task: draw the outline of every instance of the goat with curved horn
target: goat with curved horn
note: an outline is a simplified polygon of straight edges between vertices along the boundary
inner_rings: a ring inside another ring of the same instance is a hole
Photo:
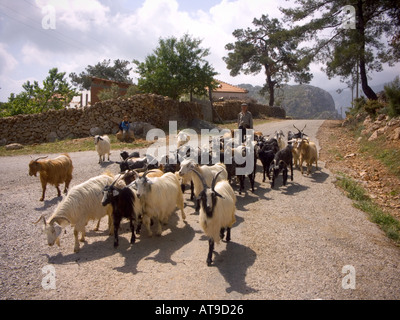
[[[43,213],[36,222],[34,222],[32,223],[36,225],[36,223],[37,225],[42,218],[44,223],[45,227],[46,225],[45,215]]]
[[[211,188],[211,189],[215,194],[217,196],[221,198],[223,198],[223,196],[216,191],[215,192],[215,187],[218,177],[223,171],[224,170],[222,170],[218,172],[215,176],[212,181]]]
[[[203,185],[203,190],[206,189],[208,188],[206,187],[208,187],[204,178],[196,169],[192,169],[192,170],[199,178]]]
[[[34,160],[33,161],[35,162],[42,159],[48,158],[48,156],[43,156],[38,158]]]

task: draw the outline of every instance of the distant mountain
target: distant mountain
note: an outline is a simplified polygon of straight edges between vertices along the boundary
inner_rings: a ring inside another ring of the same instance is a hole
[[[295,118],[314,119],[338,119],[339,116],[335,108],[335,103],[330,93],[320,88],[309,85],[286,85],[281,88],[276,90],[275,94],[276,98],[276,106],[282,106],[286,111],[287,115]],[[268,97],[261,96],[259,93],[261,86],[253,86],[249,84],[240,84],[238,86],[249,91],[248,96],[258,101],[258,103],[264,104],[268,104]]]

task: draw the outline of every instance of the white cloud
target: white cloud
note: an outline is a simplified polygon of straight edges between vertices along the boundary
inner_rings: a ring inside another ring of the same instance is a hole
[[[92,25],[96,27],[100,27],[104,28],[107,27],[107,14],[110,10],[109,8],[103,5],[99,1],[91,0],[37,0],[37,5],[41,8],[48,6],[55,7],[57,27],[64,24],[67,27],[73,30],[75,29],[84,32],[90,31]]]
[[[6,88],[1,83],[0,100],[4,101],[11,91],[17,93],[21,91],[20,80],[34,76],[41,82],[50,68],[56,67],[63,72],[82,72],[88,64],[93,65],[104,59],[144,60],[145,56],[151,53],[158,43],[158,39],[173,36],[178,38],[187,33],[202,40],[202,47],[210,49],[210,55],[207,59],[220,74],[216,77],[231,84],[248,83],[255,85],[263,85],[265,78],[263,71],[257,75],[241,75],[231,77],[222,58],[229,53],[225,49],[225,44],[236,41],[232,34],[235,29],[252,27],[253,18],[260,18],[262,14],[267,14],[271,17],[278,18],[282,16],[278,8],[282,6],[287,7],[292,3],[278,0],[222,0],[211,8],[189,13],[180,9],[179,3],[187,0],[142,0],[133,5],[129,2],[129,9],[125,1],[88,0],[36,0],[36,2],[7,2],[7,14],[15,18],[0,17],[2,26],[0,33],[4,43],[0,43],[0,73],[10,81]],[[40,27],[43,15],[41,7],[52,4],[56,10],[56,30],[44,30]],[[314,73],[314,79],[312,83],[324,88],[337,87],[338,80],[330,81],[320,70],[320,66],[311,66]],[[20,85],[12,88],[11,84]]]
[[[24,44],[21,51],[22,55],[22,62],[29,67],[29,65],[36,65],[38,64],[42,66],[48,66],[48,63],[53,60],[53,55],[50,51],[42,49],[30,42],[26,42],[28,43]]]
[[[13,71],[14,68],[17,67],[18,63],[14,56],[7,51],[7,47],[9,47],[4,43],[0,43],[0,75],[4,75],[8,74]]]

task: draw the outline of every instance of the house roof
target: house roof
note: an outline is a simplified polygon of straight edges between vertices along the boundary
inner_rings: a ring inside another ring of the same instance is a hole
[[[106,83],[110,84],[108,85],[115,84],[116,84],[123,87],[129,87],[130,85],[129,83],[114,81],[106,79],[95,77],[91,77],[92,81],[92,82],[97,83],[101,82]]]
[[[218,82],[218,86],[217,88],[213,90],[213,92],[230,93],[248,93],[248,90],[238,87],[216,79],[217,84]]]

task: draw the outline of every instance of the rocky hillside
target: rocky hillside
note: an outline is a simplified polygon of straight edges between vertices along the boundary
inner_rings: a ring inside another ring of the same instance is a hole
[[[320,88],[309,85],[286,85],[281,88],[276,90],[276,105],[282,106],[286,111],[287,115],[294,118],[313,119],[338,119],[339,116],[336,110],[334,101],[331,95],[326,91]],[[253,86],[249,84],[242,84],[237,85],[249,91],[249,97],[254,99],[263,104],[268,104],[268,97],[261,96],[259,93],[262,87],[260,86]]]

